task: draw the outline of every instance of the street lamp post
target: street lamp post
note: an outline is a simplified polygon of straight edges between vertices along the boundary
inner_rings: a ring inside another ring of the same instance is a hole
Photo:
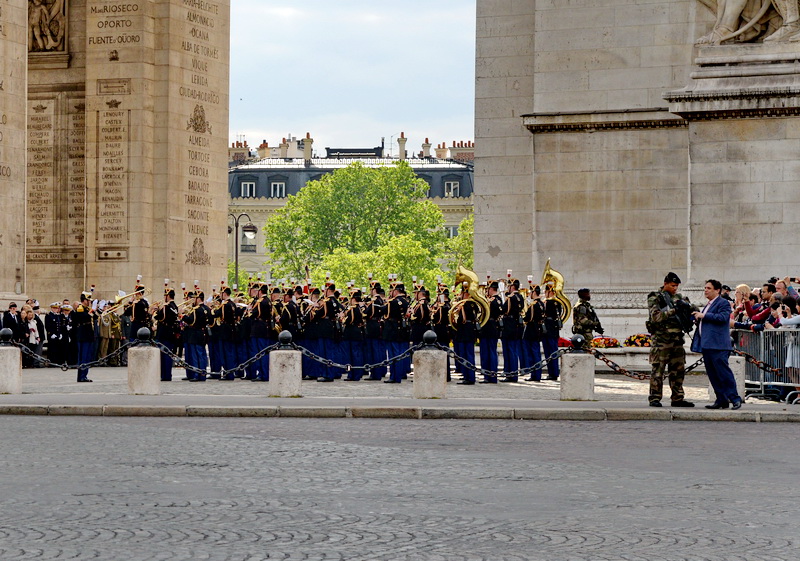
[[[258,230],[247,213],[243,213],[236,215],[230,213],[228,218],[233,218],[234,222],[233,231],[235,238],[235,271],[234,284],[238,285],[239,279],[238,275],[239,269],[239,228],[240,220],[244,217],[246,217],[248,222],[241,228],[247,238],[250,240],[254,240]],[[228,227],[228,234],[230,235],[232,231],[230,224]]]

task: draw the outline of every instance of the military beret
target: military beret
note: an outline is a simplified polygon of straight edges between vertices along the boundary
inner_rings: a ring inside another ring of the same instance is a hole
[[[678,276],[678,275],[673,272],[669,272],[665,277],[664,279],[664,283],[674,283],[681,284],[681,280]]]

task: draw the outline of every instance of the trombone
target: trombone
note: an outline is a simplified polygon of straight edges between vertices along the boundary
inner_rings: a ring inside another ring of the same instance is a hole
[[[121,296],[115,296],[115,304],[103,312],[101,313],[100,317],[102,317],[116,311],[130,303],[124,301],[137,295],[149,295],[152,293],[152,289],[147,288],[137,291]]]

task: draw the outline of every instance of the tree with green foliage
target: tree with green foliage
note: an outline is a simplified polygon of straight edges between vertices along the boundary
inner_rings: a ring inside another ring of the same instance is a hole
[[[409,283],[411,275],[430,277],[429,283],[440,273],[438,260],[443,258],[445,241],[442,211],[426,197],[427,183],[418,177],[405,161],[393,166],[370,168],[357,161],[349,166],[310,182],[295,196],[290,196],[286,205],[269,218],[264,227],[266,248],[273,278],[305,278],[305,266],[310,268],[315,285],[323,282],[327,271],[340,283],[352,279],[360,286],[366,285],[366,273],[372,272],[378,280],[390,272]]]
[[[239,271],[239,276],[236,280],[235,271],[235,262],[229,259],[227,268],[228,286],[233,287],[235,283],[240,291],[246,291],[250,279],[250,275],[240,264]],[[266,273],[262,273],[261,277],[266,280]]]
[[[448,268],[453,272],[460,264],[468,269],[472,270],[474,265],[474,213],[471,213],[460,222],[458,229],[458,234],[454,237],[447,241],[445,252]]]

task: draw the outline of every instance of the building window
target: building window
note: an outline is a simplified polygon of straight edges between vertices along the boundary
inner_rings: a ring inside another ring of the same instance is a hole
[[[445,230],[447,238],[451,239],[457,236],[458,234],[458,226],[445,226]]]
[[[271,182],[271,197],[276,198],[286,198],[286,186],[285,182]]]
[[[256,182],[242,182],[240,185],[240,196],[243,198],[250,198],[255,197],[256,191]]]
[[[458,181],[446,181],[444,184],[444,197],[451,197],[455,198],[460,196],[460,185]]]

